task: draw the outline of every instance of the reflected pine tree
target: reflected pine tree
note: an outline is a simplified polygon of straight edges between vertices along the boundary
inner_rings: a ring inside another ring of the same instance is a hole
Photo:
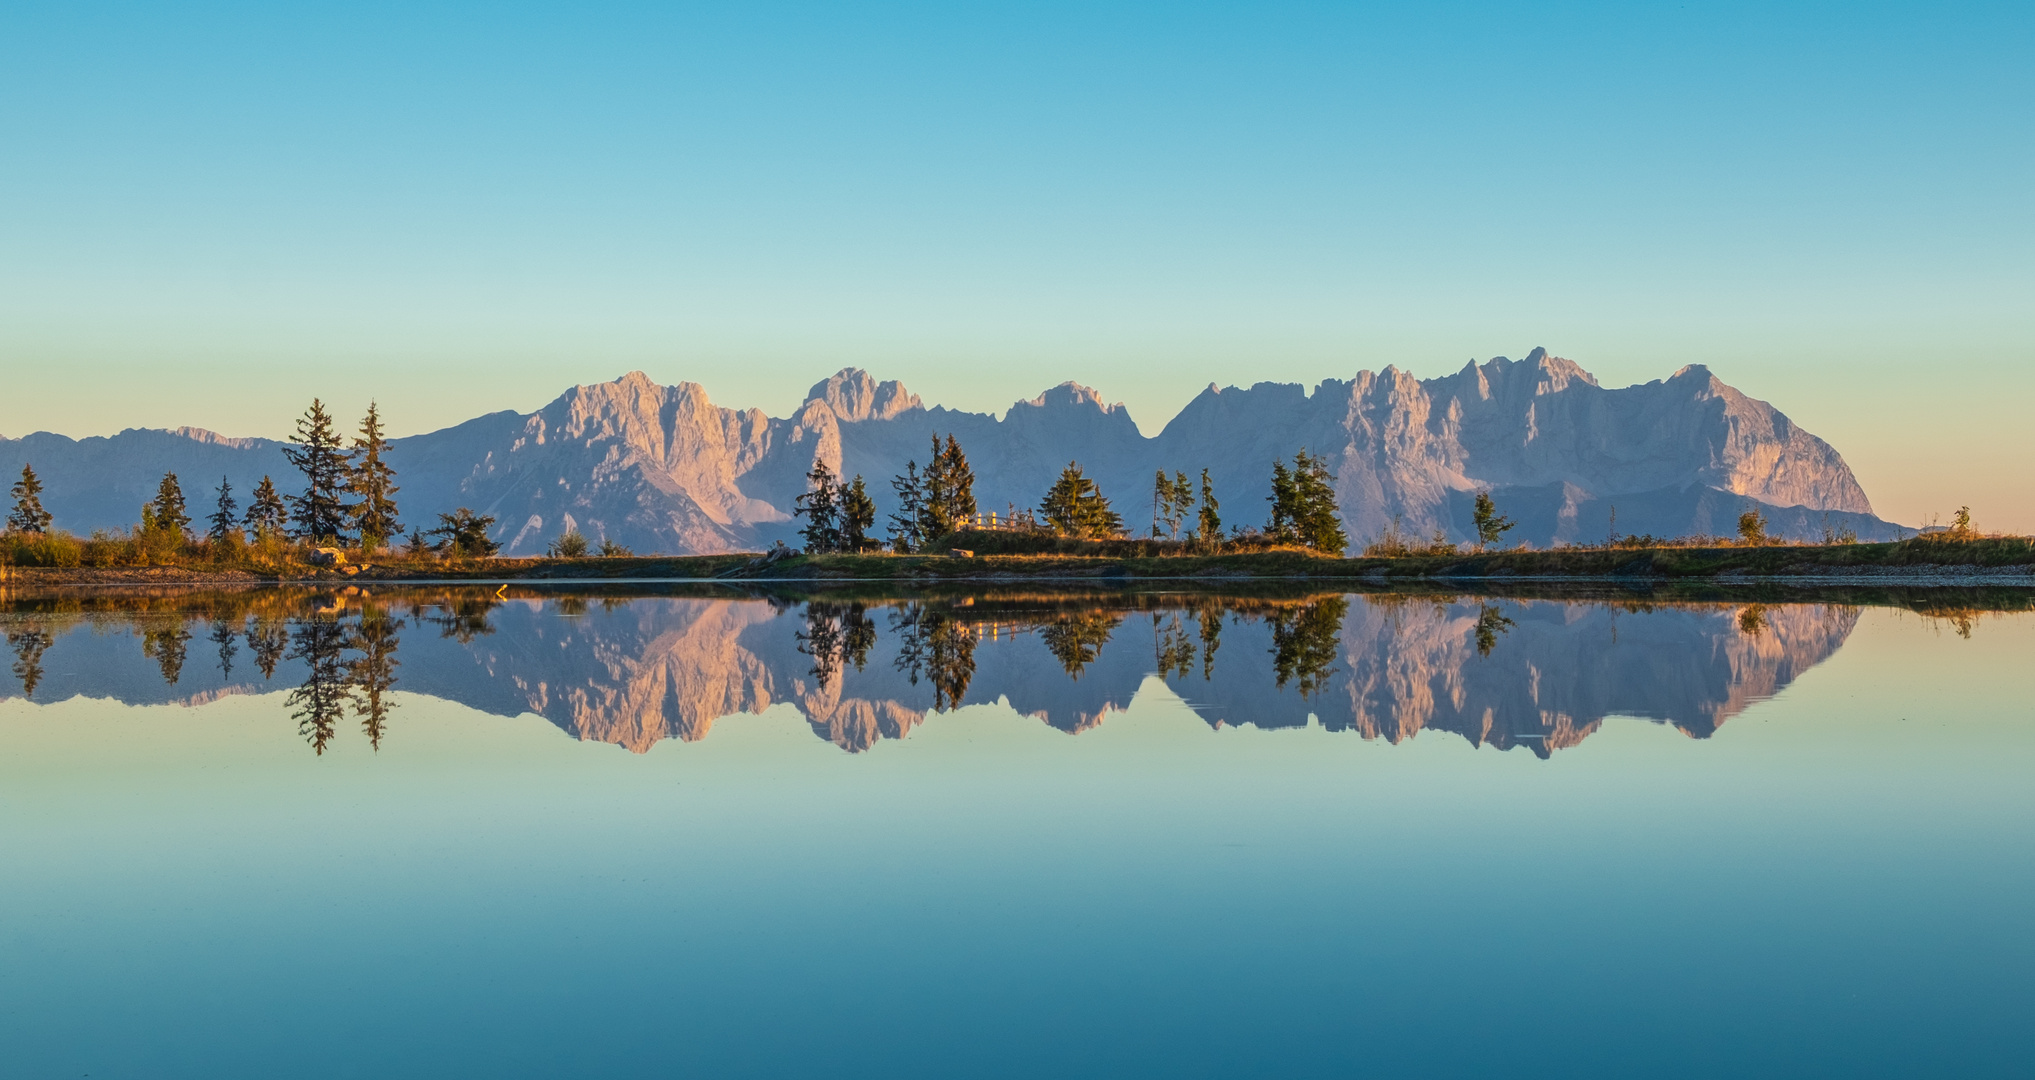
[[[230,680],[234,659],[238,652],[237,637],[233,624],[221,619],[213,623],[208,639],[216,645],[222,678]]]
[[[373,749],[378,750],[387,714],[396,704],[387,696],[397,682],[394,670],[400,664],[395,655],[400,643],[399,632],[404,624],[400,619],[392,618],[386,607],[370,606],[363,610],[359,620],[345,637],[345,647],[360,654],[346,666],[354,709]]]
[[[492,635],[496,632],[489,616],[498,603],[491,595],[458,594],[448,599],[443,606],[441,614],[426,617],[440,628],[440,636],[457,640],[462,644],[470,644],[476,637]]]
[[[6,635],[7,642],[16,655],[11,671],[23,687],[23,696],[31,701],[43,674],[41,659],[53,640],[52,634],[40,628],[28,628],[17,631],[9,631]]]
[[[974,675],[976,638],[972,630],[948,614],[915,603],[902,606],[891,614],[892,630],[899,635],[899,650],[893,665],[915,685],[924,677],[933,685],[936,710],[947,711],[959,705]]]
[[[1212,680],[1213,658],[1220,646],[1220,635],[1225,612],[1221,607],[1212,603],[1204,603],[1196,606],[1194,612],[1198,627],[1201,647],[1202,674],[1205,681]]]
[[[1504,616],[1498,607],[1488,604],[1480,604],[1480,612],[1475,625],[1475,646],[1480,657],[1488,656],[1495,646],[1498,636],[1508,632],[1515,625],[1514,621]]]
[[[842,614],[843,632],[843,652],[847,661],[853,664],[858,672],[865,668],[869,651],[877,641],[877,633],[874,621],[868,618],[864,605],[852,604]]]
[[[174,625],[151,628],[144,631],[142,646],[144,655],[157,661],[165,683],[173,686],[180,681],[182,668],[186,660],[187,646],[192,636],[179,620]]]
[[[246,633],[247,643],[265,680],[272,678],[278,662],[284,657],[289,644],[287,626],[279,619],[263,616]]]
[[[1060,660],[1070,677],[1078,680],[1088,664],[1094,662],[1121,622],[1123,617],[1099,612],[1090,612],[1056,619],[1044,625],[1040,632],[1042,639],[1054,656]]]
[[[1748,636],[1758,636],[1767,626],[1767,607],[1763,604],[1751,604],[1742,609],[1738,617],[1738,625],[1740,632]],[[1968,629],[1963,636],[1969,637]]]
[[[805,628],[795,634],[797,651],[813,658],[813,664],[809,672],[815,679],[822,690],[826,689],[839,668],[843,634],[839,620],[831,604],[807,603],[805,615]]]
[[[344,658],[349,633],[336,619],[314,615],[297,624],[288,658],[303,661],[308,669],[304,683],[290,693],[288,700],[292,718],[299,720],[299,732],[321,757],[334,734],[352,692],[349,666]]]
[[[1277,685],[1282,689],[1292,681],[1304,698],[1321,689],[1335,669],[1342,622],[1347,612],[1347,600],[1338,596],[1323,598],[1295,607],[1276,610],[1267,617],[1272,631],[1274,664]]]
[[[1172,612],[1162,626],[1162,615],[1155,611],[1152,617],[1155,645],[1155,665],[1161,678],[1186,678],[1198,652],[1186,631],[1178,612]]]

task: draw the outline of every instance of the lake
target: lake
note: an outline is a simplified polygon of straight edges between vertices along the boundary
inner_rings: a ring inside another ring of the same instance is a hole
[[[0,1055],[8,1077],[1259,1076],[2023,1076],[2034,987],[2035,617],[2019,594],[1881,590],[1665,596],[1616,588],[1475,593],[1313,593],[1294,585],[1193,592],[999,585],[912,596],[678,585],[0,592]]]

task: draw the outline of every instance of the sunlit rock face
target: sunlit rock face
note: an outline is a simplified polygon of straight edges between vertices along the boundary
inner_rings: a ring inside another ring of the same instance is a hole
[[[1452,732],[1477,745],[1547,754],[1582,742],[1608,715],[1656,719],[1700,739],[1837,651],[1856,624],[1856,607],[1331,596],[1288,600],[1085,596],[998,602],[789,603],[728,595],[597,600],[569,597],[499,601],[482,589],[279,597],[273,590],[144,613],[0,611],[11,667],[0,679],[0,695],[46,702],[82,695],[142,704],[201,704],[229,694],[291,690],[293,717],[324,666],[330,699],[357,700],[369,666],[366,628],[381,628],[383,689],[440,698],[503,716],[537,713],[574,737],[644,752],[666,740],[699,741],[722,719],[788,704],[820,738],[850,752],[867,751],[967,705],[1004,708],[1074,736],[1103,725],[1162,682],[1209,727],[1322,728],[1395,743],[1431,731]],[[400,713],[381,730],[400,732]]]
[[[1413,535],[1468,540],[1474,494],[1488,488],[1518,525],[1508,542],[1598,541],[1612,532],[1666,536],[1725,534],[1748,505],[1764,508],[1774,534],[1807,538],[1849,528],[1862,539],[1892,537],[1837,451],[1765,403],[1748,398],[1697,365],[1645,385],[1605,390],[1577,364],[1536,349],[1520,362],[1501,357],[1442,378],[1420,380],[1393,367],[1315,386],[1268,383],[1203,391],[1153,438],[1146,438],[1124,408],[1073,382],[1013,404],[1001,417],[926,406],[900,384],[848,368],[817,384],[788,419],[716,405],[699,383],[660,385],[638,371],[608,383],[574,387],[534,414],[498,413],[393,444],[405,522],[430,525],[436,514],[463,506],[497,518],[496,535],[508,554],[537,554],[569,527],[649,554],[756,550],[795,535],[792,507],[815,463],[867,481],[884,514],[893,509],[889,478],[928,459],[934,437],[955,436],[972,462],[979,508],[1000,513],[1035,506],[1062,467],[1077,460],[1139,525],[1155,471],[1209,473],[1228,522],[1250,524],[1261,520],[1272,461],[1304,448],[1326,457],[1351,537],[1373,537],[1395,522]],[[50,485],[45,500],[61,526],[79,531],[130,524],[166,468],[179,471],[195,508],[224,476],[243,497],[267,473],[288,491],[295,483],[277,444],[181,428],[75,441],[47,434],[0,442],[0,474],[32,461]]]

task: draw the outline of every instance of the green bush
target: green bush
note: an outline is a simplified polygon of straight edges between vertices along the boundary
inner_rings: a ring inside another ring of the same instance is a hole
[[[10,532],[0,536],[0,562],[12,565],[34,567],[76,567],[82,565],[85,544],[76,537],[63,531],[48,531],[39,533]]]

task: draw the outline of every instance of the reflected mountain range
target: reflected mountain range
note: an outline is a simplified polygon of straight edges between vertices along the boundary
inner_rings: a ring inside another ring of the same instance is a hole
[[[1844,603],[1761,604],[1354,594],[1263,597],[1198,594],[1045,593],[897,598],[790,599],[703,588],[689,595],[630,596],[451,588],[324,592],[271,589],[163,596],[66,596],[0,601],[8,664],[0,694],[44,704],[83,695],[135,704],[202,704],[228,695],[282,692],[289,717],[316,752],[351,730],[379,748],[402,692],[436,697],[502,716],[536,713],[574,737],[644,752],[663,740],[704,740],[718,719],[791,704],[819,737],[851,753],[871,749],[959,707],[1000,704],[1070,735],[1096,727],[1162,685],[1211,727],[1323,728],[1396,743],[1427,731],[1451,732],[1475,745],[1547,755],[1582,742],[1610,715],[1651,718],[1699,739],[1834,653],[1851,633],[1861,609]]]

